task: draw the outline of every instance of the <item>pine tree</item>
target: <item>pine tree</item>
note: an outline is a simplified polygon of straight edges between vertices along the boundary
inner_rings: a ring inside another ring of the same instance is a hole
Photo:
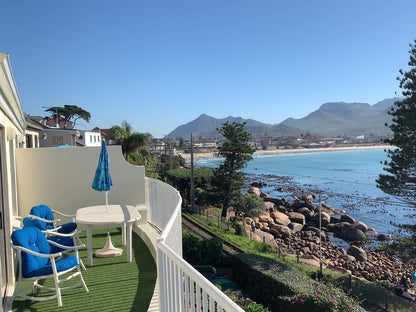
[[[389,126],[393,133],[392,138],[384,140],[394,148],[386,150],[389,160],[384,162],[385,167],[382,169],[389,174],[380,174],[377,180],[377,187],[389,194],[393,195],[402,200],[416,206],[416,39],[413,44],[410,44],[410,60],[408,64],[410,68],[406,71],[400,70],[400,76],[396,78],[400,81],[400,86],[404,99],[396,102],[388,113],[392,116],[392,122]]]
[[[244,183],[244,173],[240,170],[245,167],[246,163],[251,160],[255,149],[250,146],[249,142],[250,136],[248,132],[244,130],[245,123],[225,122],[221,128],[216,130],[224,137],[224,142],[218,149],[218,156],[224,157],[224,161],[215,171],[215,182],[218,191],[217,193],[222,203],[222,217],[226,217],[227,210],[232,200],[239,196]]]

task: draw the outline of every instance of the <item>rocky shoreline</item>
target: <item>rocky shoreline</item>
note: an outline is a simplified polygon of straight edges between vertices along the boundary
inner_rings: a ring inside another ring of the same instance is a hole
[[[291,202],[286,199],[273,198],[260,191],[261,184],[253,183],[248,192],[256,194],[264,199],[264,212],[258,217],[254,218],[256,229],[273,235],[275,243],[280,252],[292,254],[307,262],[319,265],[319,255],[322,251],[322,266],[374,282],[381,281],[387,281],[393,286],[400,280],[405,288],[414,288],[414,282],[411,276],[416,269],[413,265],[400,262],[395,255],[391,255],[382,250],[370,250],[364,246],[370,239],[390,240],[392,236],[383,234],[375,236],[375,230],[356,220],[341,210],[337,210],[326,204],[317,205],[313,203],[317,195],[313,194],[297,197]],[[332,242],[330,237],[336,237],[349,243],[349,247],[345,249]],[[246,217],[246,224],[250,224],[252,219]],[[319,228],[319,222],[321,218],[321,232]]]

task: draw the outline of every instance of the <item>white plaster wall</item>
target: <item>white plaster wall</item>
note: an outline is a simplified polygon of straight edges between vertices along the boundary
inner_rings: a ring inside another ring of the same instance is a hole
[[[70,214],[75,214],[76,210],[83,207],[94,205],[101,205],[105,203],[105,193],[93,190],[91,186],[98,163],[101,147],[70,147],[62,148],[16,149],[17,182],[18,188],[19,216],[26,217],[33,206],[41,204],[45,204],[54,209]],[[120,146],[107,146],[110,160],[110,172],[113,183],[112,189],[109,193],[109,204],[125,204],[144,207],[145,203],[145,171],[143,166],[134,166],[126,162],[122,155]]]

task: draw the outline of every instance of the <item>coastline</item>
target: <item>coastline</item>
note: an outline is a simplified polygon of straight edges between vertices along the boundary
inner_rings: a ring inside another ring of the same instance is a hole
[[[336,147],[314,148],[279,149],[269,150],[259,150],[254,153],[252,157],[267,155],[274,155],[292,153],[300,153],[323,152],[329,152],[340,151],[357,150],[391,148],[391,145],[353,145],[355,146]],[[215,157],[215,152],[205,152],[203,153],[194,153],[194,159],[209,158]],[[186,160],[190,160],[192,154],[188,153],[177,152],[176,154],[182,156]]]

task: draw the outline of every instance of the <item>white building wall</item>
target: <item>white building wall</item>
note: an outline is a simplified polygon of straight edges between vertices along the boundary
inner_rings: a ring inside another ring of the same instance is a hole
[[[79,130],[80,134],[78,138],[77,137],[77,142],[84,146],[101,146],[101,132],[99,131],[85,131]]]
[[[105,193],[92,190],[92,184],[97,166],[101,147],[68,147],[63,148],[19,149],[16,152],[17,173],[19,193],[19,216],[26,217],[33,206],[41,204],[46,204],[52,208],[70,214],[74,214],[78,208],[94,205],[101,205],[105,203]],[[145,167],[132,165],[126,162],[122,155],[120,146],[107,146],[110,162],[110,173],[112,177],[113,185],[112,189],[109,193],[109,204],[124,204],[145,207]]]
[[[0,199],[0,207],[2,228],[0,230],[0,278],[1,291],[0,310],[3,310],[3,299],[13,291],[14,281],[14,272],[13,259],[10,244],[10,237],[12,229],[12,220],[18,209],[15,162],[15,148],[23,145],[25,139],[24,132],[26,125],[24,115],[12,73],[8,54],[0,53],[0,158],[0,176],[1,180]]]

